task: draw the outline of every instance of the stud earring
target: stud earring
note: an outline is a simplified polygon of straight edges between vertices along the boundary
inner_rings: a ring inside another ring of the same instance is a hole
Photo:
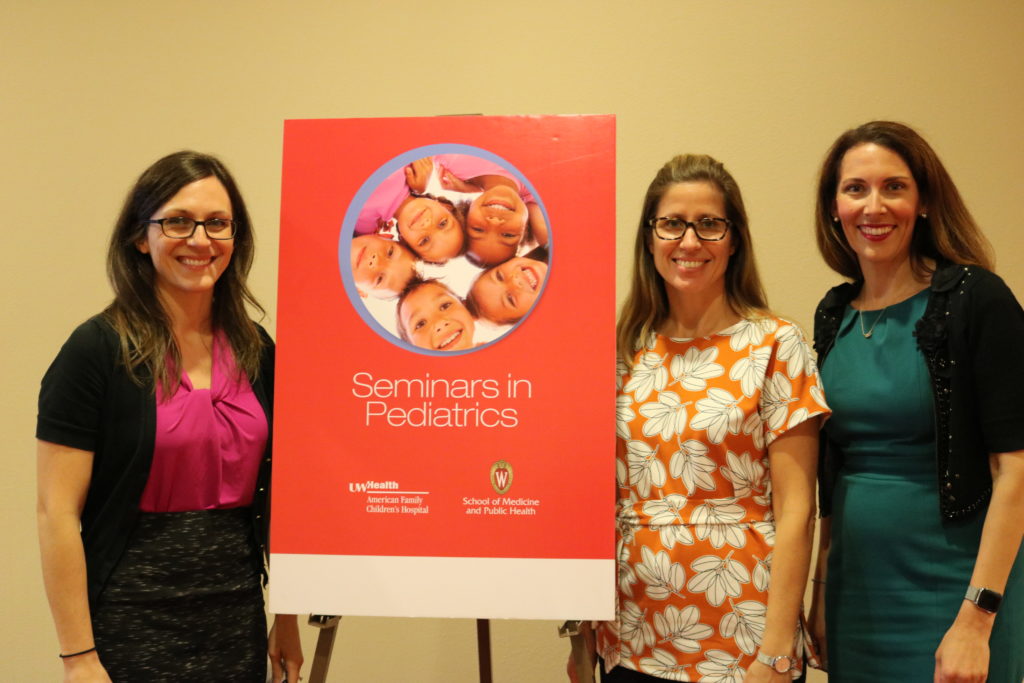
[[[923,219],[927,219],[927,214],[926,212],[922,212],[918,215]]]
[[[832,220],[835,223],[839,223],[839,219],[840,220],[838,216],[834,216],[833,215]]]

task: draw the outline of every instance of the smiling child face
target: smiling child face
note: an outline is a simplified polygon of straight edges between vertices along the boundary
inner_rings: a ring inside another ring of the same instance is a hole
[[[547,272],[547,264],[530,258],[518,257],[509,260],[483,273],[474,283],[469,296],[474,301],[481,316],[498,324],[507,324],[517,322],[528,312],[535,301],[544,282]]]
[[[400,243],[375,235],[363,235],[353,239],[351,247],[351,266],[354,279],[360,292],[368,293],[378,298],[387,298],[396,296],[404,289],[415,274],[415,257],[409,249]]]
[[[433,263],[443,263],[461,253],[464,240],[464,235],[460,224],[453,214],[450,206],[434,199],[423,197],[414,197],[401,207],[395,217],[398,223],[398,231],[402,238],[416,254],[426,261]]]
[[[528,219],[528,209],[516,190],[504,185],[498,185],[487,190],[474,200],[470,206],[466,218],[467,236],[469,241],[468,252],[478,263],[484,266],[494,265],[513,257],[526,232]]]
[[[399,323],[409,341],[417,347],[443,351],[454,351],[472,348],[475,325],[474,319],[464,304],[444,286],[436,282],[427,282],[415,288],[400,301],[398,313]]]

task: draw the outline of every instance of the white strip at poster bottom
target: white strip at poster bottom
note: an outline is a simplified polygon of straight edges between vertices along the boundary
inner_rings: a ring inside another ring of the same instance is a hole
[[[269,608],[272,613],[360,616],[611,620],[614,616],[614,600],[615,562],[607,559],[551,559],[271,554]]]

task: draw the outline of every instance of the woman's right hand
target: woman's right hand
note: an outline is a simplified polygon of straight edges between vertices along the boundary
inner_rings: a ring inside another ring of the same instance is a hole
[[[594,681],[593,669],[596,662],[596,636],[591,622],[587,621],[581,621],[579,627],[583,640],[584,667],[589,666],[590,678],[582,681],[578,673],[575,656],[575,652],[571,650],[568,658],[566,670],[570,683],[588,683]]]
[[[38,490],[37,515],[44,584],[62,650],[66,655],[80,652],[94,642],[87,592],[87,572],[81,532],[81,514],[89,487],[94,453],[40,440],[37,444],[37,482]],[[111,679],[102,665],[98,653],[94,650],[63,659],[64,682],[109,683]]]
[[[825,613],[825,586],[823,582],[814,581],[813,585],[811,606],[808,615],[808,622],[809,636],[816,652],[819,664],[819,668],[823,671],[827,671],[828,667]]]
[[[86,654],[63,660],[64,668],[63,683],[112,683],[110,677],[100,661],[97,653],[94,651]]]

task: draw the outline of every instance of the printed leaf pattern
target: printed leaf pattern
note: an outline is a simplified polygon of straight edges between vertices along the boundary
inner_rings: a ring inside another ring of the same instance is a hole
[[[663,357],[654,353],[646,353],[642,355],[640,363],[634,366],[631,376],[623,388],[626,393],[633,393],[635,400],[640,402],[645,401],[653,391],[662,391],[667,383],[668,373],[663,364]]]
[[[685,671],[690,665],[680,665],[673,654],[662,649],[656,648],[651,650],[651,656],[640,660],[640,672],[659,678],[670,680],[687,682],[692,680]]]
[[[673,594],[679,594],[685,586],[685,574],[681,564],[671,562],[668,552],[663,550],[656,554],[644,546],[641,550],[643,561],[636,566],[636,572],[639,577],[647,586],[645,590],[647,596],[653,600],[663,600]]]
[[[693,526],[698,539],[709,539],[714,548],[720,548],[727,544],[735,548],[743,547],[746,543],[744,528],[740,523],[744,517],[745,511],[743,507],[735,502],[734,498],[728,499],[711,499],[694,508],[690,521]]]
[[[732,483],[734,496],[738,498],[750,496],[754,492],[759,492],[763,490],[763,480],[766,474],[766,469],[760,460],[752,460],[750,454],[745,452],[740,456],[731,451],[727,451],[727,466],[720,467],[723,477]]]
[[[707,388],[708,380],[721,376],[725,371],[723,366],[714,362],[718,354],[717,348],[713,347],[700,351],[692,347],[681,355],[675,355],[672,359],[670,366],[670,371],[674,381],[679,383],[683,389],[692,392],[702,391]]]
[[[635,414],[633,410],[633,402],[630,396],[623,394],[617,395],[616,412],[616,432],[618,437],[622,439],[630,439],[629,427],[629,423],[635,419]]]
[[[700,647],[699,641],[711,637],[714,632],[713,628],[707,624],[699,623],[700,613],[696,606],[690,605],[680,609],[670,604],[663,612],[655,613],[654,622],[657,633],[661,638],[660,642],[669,642],[678,650],[682,652],[700,652]]]
[[[816,373],[816,364],[801,331],[796,326],[786,326],[779,330],[776,336],[778,346],[777,359],[786,363],[787,367],[787,376],[791,379],[795,379],[801,375],[812,375]]]
[[[624,377],[630,374],[630,368],[621,358],[617,358],[616,363],[616,391],[622,391],[624,382]]]
[[[651,531],[658,531],[662,546],[670,550],[677,544],[690,545],[694,544],[694,537],[692,532],[688,526],[681,524],[653,525],[649,527]]]
[[[683,523],[683,519],[680,513],[686,505],[687,501],[686,497],[679,494],[670,494],[661,499],[647,501],[642,504],[643,512],[650,517],[650,523],[657,525],[679,523]]]
[[[656,458],[657,452],[645,442],[636,440],[630,440],[627,445],[630,481],[639,494],[646,497],[649,493],[652,486],[659,487],[664,485],[666,478],[666,471],[663,463]]]
[[[639,410],[640,414],[647,418],[642,428],[643,436],[652,436],[658,433],[662,440],[668,441],[676,434],[682,433],[686,425],[687,414],[686,409],[687,403],[683,403],[677,394],[667,391],[658,393],[658,401],[654,403],[647,403],[641,406]]]
[[[687,498],[679,494],[669,494],[662,499],[643,502],[642,510],[650,519],[650,528],[658,530],[661,536],[661,543],[665,548],[670,549],[677,543],[689,545],[694,542],[692,533],[689,527],[685,525],[681,512],[686,506]]]
[[[732,611],[722,617],[719,630],[722,635],[728,638],[733,638],[740,650],[746,654],[754,654],[763,638],[766,618],[766,604],[755,600],[749,600],[732,604]]]
[[[644,612],[635,602],[625,601],[619,614],[619,627],[620,637],[629,644],[634,652],[639,652],[655,643],[653,626],[646,621]]]
[[[681,443],[678,450],[673,453],[670,460],[670,473],[672,477],[681,479],[686,489],[687,495],[693,495],[696,489],[715,490],[716,484],[712,475],[716,468],[714,461],[707,454],[709,450],[707,446],[701,442],[693,439]]]
[[[616,457],[616,480],[618,488],[624,488],[628,486],[628,466],[622,458]]]
[[[711,605],[720,606],[727,597],[738,597],[741,593],[741,584],[750,583],[751,579],[750,573],[741,561],[731,558],[732,552],[723,558],[716,555],[708,555],[699,558],[692,563],[691,568],[696,572],[688,582],[687,587],[691,592],[705,593],[708,601]]]
[[[637,577],[631,561],[628,545],[621,539],[617,545],[617,571],[619,592],[626,596],[633,597],[633,585],[637,583]]]
[[[757,591],[764,592],[768,590],[770,581],[770,572],[771,552],[766,558],[757,558],[757,563],[752,573],[752,582]]]
[[[752,438],[755,450],[760,451],[764,449],[765,445],[764,423],[758,412],[751,412],[745,418],[741,427],[742,434],[748,435]]]
[[[707,393],[707,397],[696,402],[698,413],[694,418],[691,425],[694,429],[705,430],[708,438],[712,443],[717,444],[722,442],[727,434],[738,434],[744,417],[742,411],[738,406],[738,400],[728,391],[716,388],[710,388]]]
[[[754,522],[751,525],[753,529],[760,533],[769,547],[774,546],[775,534],[775,525],[769,515],[766,520]]]
[[[721,334],[729,336],[729,345],[733,351],[741,351],[751,346],[757,346],[761,345],[766,335],[777,329],[778,321],[767,319],[765,320],[743,320]]]
[[[739,381],[742,392],[746,397],[754,396],[764,380],[766,370],[771,357],[772,349],[768,347],[755,348],[751,346],[747,356],[739,359],[731,368],[729,374],[730,379]]]
[[[653,334],[636,353],[631,364],[617,363],[616,435],[618,609],[616,620],[597,625],[598,649],[606,662],[667,680],[742,683],[763,635],[775,537],[768,452],[772,442],[791,428],[828,411],[813,356],[800,329],[782,319],[744,320],[719,333],[696,339],[673,339]]]
[[[815,385],[810,388],[810,393],[816,404],[818,409],[823,410],[828,410],[828,409],[824,393],[820,385]],[[818,410],[813,412],[819,412]]]
[[[740,663],[741,658],[723,650],[716,649],[707,651],[705,661],[697,664],[697,671],[702,674],[701,683],[742,683],[746,672]]]
[[[761,412],[762,418],[770,430],[777,430],[785,424],[789,415],[789,405],[796,400],[792,395],[792,385],[788,378],[782,373],[776,372],[771,379],[765,383],[761,396]]]

